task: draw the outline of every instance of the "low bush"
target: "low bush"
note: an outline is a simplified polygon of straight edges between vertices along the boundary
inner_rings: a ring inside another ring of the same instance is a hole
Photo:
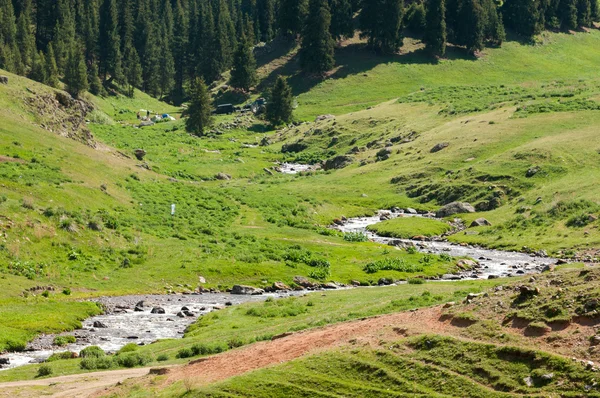
[[[122,355],[120,354],[115,357],[115,360],[119,366],[130,368],[138,366],[143,366],[151,362],[152,358],[149,355],[136,352],[132,352]]]
[[[91,346],[82,350],[78,355],[82,358],[98,358],[103,357],[106,355],[104,351],[100,347],[96,346]]]
[[[161,362],[168,361],[169,359],[168,355],[164,354],[161,354],[157,356],[157,361]]]
[[[53,341],[53,344],[57,346],[65,346],[69,344],[72,344],[76,342],[76,338],[74,336],[70,335],[65,335],[67,336],[56,336]]]
[[[106,369],[110,369],[116,366],[117,364],[113,357],[107,356],[101,357],[88,357],[83,359],[80,363],[80,367],[85,370]]]
[[[131,352],[136,351],[140,348],[139,347],[137,344],[133,343],[128,343],[119,350],[117,354],[122,354]]]
[[[48,365],[41,365],[38,369],[38,371],[36,377],[43,377],[51,375],[53,373],[53,369]]]
[[[77,357],[77,353],[69,351],[64,351],[66,352],[61,352],[52,354],[46,361],[47,362],[51,362],[59,360],[63,360],[72,359]]]

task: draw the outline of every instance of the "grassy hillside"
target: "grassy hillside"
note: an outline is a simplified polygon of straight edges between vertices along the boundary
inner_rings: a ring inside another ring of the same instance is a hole
[[[1,294],[0,324],[12,328],[9,334],[0,333],[0,349],[20,347],[36,333],[76,327],[78,320],[99,310],[75,301],[89,296],[146,292],[191,291],[198,286],[199,275],[207,279],[206,286],[225,289],[238,282],[264,287],[281,280],[291,285],[297,275],[325,282],[376,284],[380,277],[401,280],[444,274],[456,270],[456,259],[413,253],[367,242],[358,243],[326,228],[335,218],[372,214],[375,210],[395,206],[431,210],[455,200],[472,202],[479,212],[462,216],[468,226],[473,219],[485,216],[493,226],[472,228],[450,238],[455,241],[513,249],[542,250],[562,255],[589,254],[600,243],[597,216],[600,211],[597,188],[600,111],[600,80],[593,74],[600,57],[600,32],[574,35],[547,34],[542,45],[533,46],[510,42],[500,49],[488,49],[483,59],[461,59],[453,52],[438,64],[425,63],[417,43],[408,40],[403,54],[390,59],[376,58],[355,44],[339,50],[339,71],[320,84],[295,75],[290,78],[299,97],[298,119],[311,120],[316,114],[335,113],[337,118],[270,131],[263,121],[249,117],[218,116],[214,130],[201,139],[186,134],[181,120],[138,129],[135,114],[141,109],[178,115],[180,111],[138,92],[133,100],[123,97],[87,98],[93,108],[82,119],[79,103],[59,104],[54,90],[9,74],[9,85],[0,85],[0,170],[1,272],[10,279],[12,291]],[[318,162],[342,155],[348,156],[348,168],[289,176],[271,170],[277,161]],[[407,267],[367,274],[364,266],[378,260],[397,261]],[[64,306],[60,319],[40,325],[34,318],[49,316],[51,301]],[[263,75],[266,81],[281,71],[295,73],[282,57],[278,67]],[[35,286],[54,285],[47,298],[38,291],[23,291]],[[16,323],[21,305],[35,312]],[[140,147],[148,153],[141,162],[132,153]],[[170,215],[171,203],[176,205],[175,215]],[[430,150],[441,143],[441,151]]]

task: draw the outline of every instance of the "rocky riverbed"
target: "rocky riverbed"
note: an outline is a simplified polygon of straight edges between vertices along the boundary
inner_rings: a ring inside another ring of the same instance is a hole
[[[211,293],[184,295],[141,295],[110,297],[103,297],[96,300],[105,308],[105,313],[85,320],[81,329],[61,335],[73,335],[77,339],[76,343],[61,347],[53,346],[53,340],[58,335],[46,335],[38,337],[29,344],[25,352],[0,355],[0,369],[4,370],[32,363],[42,362],[55,352],[72,351],[77,353],[88,346],[96,345],[108,352],[115,352],[128,343],[135,343],[141,345],[149,344],[159,339],[182,338],[186,328],[204,314],[229,306],[248,302],[263,301],[270,297],[274,298],[305,294],[302,290],[301,292],[283,292],[258,295],[237,295],[225,293]]]
[[[389,219],[400,217],[426,217],[435,218],[434,214],[419,214],[412,209],[394,209],[392,210],[382,210],[370,217],[362,217],[339,220],[333,228],[343,232],[358,232],[366,234],[369,240],[401,248],[412,246],[425,253],[438,254],[445,253],[455,257],[468,257],[477,261],[477,265],[471,270],[455,275],[444,275],[442,279],[448,280],[469,279],[489,279],[542,272],[547,267],[555,264],[558,260],[540,255],[533,255],[524,253],[494,250],[468,245],[460,245],[447,242],[441,237],[425,241],[421,240],[399,239],[384,237],[368,231],[367,227]]]

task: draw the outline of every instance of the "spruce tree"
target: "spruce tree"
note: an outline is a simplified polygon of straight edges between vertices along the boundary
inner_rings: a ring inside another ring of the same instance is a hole
[[[592,22],[592,16],[591,1],[589,0],[578,0],[577,7],[577,20],[579,26],[590,26]]]
[[[100,95],[103,89],[102,84],[99,77],[99,69],[96,63],[92,63],[91,67],[89,68],[87,77],[89,85],[89,92],[94,95]]]
[[[211,107],[211,103],[207,88],[203,80],[197,77],[192,84],[190,103],[184,115],[189,117],[186,121],[186,131],[197,136],[202,136],[207,128],[209,128],[212,124]]]
[[[600,20],[600,7],[598,1],[599,0],[591,0],[591,20],[596,22]]]
[[[308,0],[280,0],[278,20],[280,33],[284,36],[294,38],[302,31],[307,13],[308,9]]]
[[[45,58],[43,52],[40,51],[33,55],[31,70],[29,76],[33,80],[46,84],[47,84],[46,66],[45,63],[46,63]]]
[[[166,95],[170,94],[174,84],[175,66],[172,54],[169,48],[165,27],[163,25],[163,29],[161,30],[164,34],[160,35],[158,59],[159,61],[159,79],[160,97],[162,98]]]
[[[59,75],[58,68],[56,62],[55,55],[52,43],[49,43],[47,49],[47,53],[45,57],[46,62],[45,64],[46,84],[54,88],[58,88],[60,83],[59,80]]]
[[[172,48],[173,46],[174,72],[174,80],[173,101],[176,105],[180,105],[185,95],[184,90],[184,84],[187,71],[188,53],[187,55],[189,33],[188,28],[188,19],[180,0],[178,0],[175,9],[175,17]]]
[[[142,69],[139,57],[137,52],[133,45],[129,45],[125,50],[125,55],[124,59],[125,67],[125,77],[126,83],[128,87],[127,92],[128,97],[134,97],[134,89],[141,86],[143,82],[142,73]]]
[[[561,0],[559,7],[560,13],[562,16],[562,28],[565,30],[573,30],[577,29],[578,25],[577,12],[577,6],[578,0]]]
[[[360,18],[361,36],[368,38],[368,44],[372,49],[381,54],[392,54],[398,51],[403,42],[403,38],[401,34],[403,17],[403,0],[372,0],[364,3]]]
[[[444,56],[446,48],[446,23],[445,19],[446,15],[445,0],[430,0],[427,2],[426,15],[426,29],[424,39],[426,46],[426,50],[431,54],[435,56]]]
[[[55,13],[56,15],[56,22],[53,33],[53,41],[56,62],[58,67],[61,71],[65,70],[67,61],[72,47],[75,45],[75,24],[74,17],[70,5],[70,0],[57,0]]]
[[[118,18],[118,12],[116,0],[102,0],[99,16],[100,17],[98,46],[99,50],[99,69],[104,82],[115,80],[120,81],[122,77],[121,55],[120,48],[121,42],[119,33]]]
[[[266,114],[266,118],[271,124],[275,126],[290,122],[292,120],[293,108],[293,98],[291,89],[286,80],[281,76],[279,76],[271,92],[270,98],[267,104]]]
[[[483,49],[484,33],[484,15],[483,10],[478,0],[463,0],[459,12],[459,34],[457,38],[457,44],[465,45],[469,53],[472,54]]]
[[[308,73],[321,74],[333,68],[335,62],[334,57],[334,40],[332,39],[330,31],[331,17],[327,0],[310,0],[309,7],[309,12],[302,35],[302,46],[299,53],[300,59],[300,64],[303,71]]]
[[[333,38],[337,40],[340,40],[344,38],[350,38],[354,36],[354,27],[352,6],[350,0],[329,0],[329,7],[331,14],[331,22],[330,31]]]
[[[67,92],[69,92],[73,97],[78,98],[84,91],[88,89],[87,73],[84,58],[81,50],[75,45],[70,52],[67,62],[64,79]]]
[[[35,39],[30,24],[30,15],[29,11],[23,11],[17,20],[17,26],[16,39],[17,45],[20,50],[21,62],[24,67],[32,66],[33,58],[37,53],[37,50],[35,44]]]
[[[256,63],[251,46],[245,36],[242,36],[235,54],[234,57],[233,67],[231,72],[230,85],[235,88],[247,91],[256,84],[257,80],[256,71]]]
[[[272,40],[275,35],[275,0],[256,0],[256,6],[255,31],[259,32],[257,39],[266,42]]]
[[[506,0],[502,8],[503,12],[503,19],[506,26],[511,28],[517,33],[526,37],[530,38],[540,33],[543,27],[542,20],[545,18],[540,14],[539,0]]]
[[[497,10],[497,6],[494,0],[482,0],[482,4],[484,15],[485,26],[484,27],[484,35],[486,40],[499,47],[504,41],[506,37],[501,15]]]

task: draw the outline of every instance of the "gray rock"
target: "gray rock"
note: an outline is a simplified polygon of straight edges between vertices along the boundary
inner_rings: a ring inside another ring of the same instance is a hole
[[[288,286],[282,282],[274,282],[272,286],[273,290],[278,291],[287,291],[291,290],[289,286]]]
[[[532,387],[534,385],[532,377],[528,376],[528,377],[523,378],[523,382],[525,383],[527,387]]]
[[[108,328],[106,327],[108,326],[103,323],[99,321],[94,321],[93,324],[93,328]]]
[[[8,77],[3,75],[0,75],[0,84],[4,84],[7,85],[8,83]]]
[[[450,143],[446,142],[442,142],[435,145],[430,151],[431,153],[435,153],[440,151],[448,147]]]
[[[489,274],[488,279],[497,279],[500,277],[497,275],[490,275]]]
[[[337,289],[338,287],[335,283],[331,282],[323,284],[322,283],[322,288],[327,289],[334,290],[332,289]]]
[[[407,208],[406,211],[407,213],[415,215],[419,213],[414,209],[412,208]]]
[[[383,161],[388,160],[392,153],[392,150],[389,148],[384,148],[377,152],[376,157],[378,161]]]
[[[135,157],[140,161],[142,161],[146,155],[147,153],[145,150],[141,149],[136,149],[134,152]]]
[[[541,171],[541,168],[539,166],[536,166],[529,168],[526,173],[526,177],[529,178],[533,177],[534,176]]]
[[[308,279],[305,277],[299,276],[297,276],[293,278],[294,283],[304,288],[313,288],[317,286],[317,284],[312,282]]]
[[[234,285],[231,291],[231,294],[240,295],[260,295],[264,293],[264,290],[262,289],[250,286],[242,285]]]
[[[447,280],[459,280],[462,278],[458,275],[450,274],[444,274],[443,276],[442,274],[442,279]]]
[[[394,283],[392,279],[386,278],[380,278],[378,281],[378,285],[382,286],[383,285],[390,285]]]
[[[0,358],[0,366],[5,365],[10,365],[10,361],[9,358]]]
[[[470,224],[470,227],[478,227],[487,226],[491,226],[491,224],[487,219],[483,218],[479,218],[475,220]]]
[[[338,169],[342,169],[348,166],[353,162],[353,158],[349,156],[345,155],[341,155],[327,160],[324,165],[323,168],[325,171],[330,170]]]
[[[468,213],[475,213],[475,208],[471,204],[464,202],[453,202],[446,205],[439,209],[436,213],[436,217],[441,218],[447,217],[455,214]]]
[[[214,177],[218,180],[231,180],[232,177],[229,175],[225,173],[220,172]]]
[[[154,307],[151,311],[152,314],[164,314],[166,313],[164,309],[165,308],[159,307]]]

